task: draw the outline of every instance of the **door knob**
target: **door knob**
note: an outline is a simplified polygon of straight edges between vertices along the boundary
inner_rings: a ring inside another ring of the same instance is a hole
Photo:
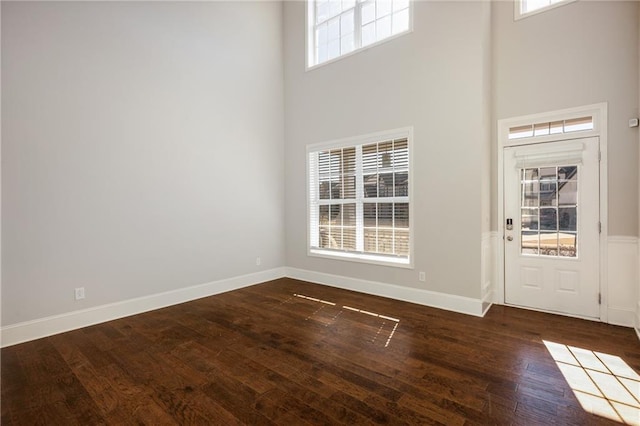
[[[506,237],[507,239],[507,241],[513,241],[513,237],[510,235]]]

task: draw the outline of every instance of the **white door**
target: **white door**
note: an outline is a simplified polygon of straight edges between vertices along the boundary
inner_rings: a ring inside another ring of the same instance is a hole
[[[600,317],[599,293],[599,138],[585,138],[504,148],[504,203],[505,231],[504,245],[505,261],[505,302],[509,304],[578,316],[596,318]]]

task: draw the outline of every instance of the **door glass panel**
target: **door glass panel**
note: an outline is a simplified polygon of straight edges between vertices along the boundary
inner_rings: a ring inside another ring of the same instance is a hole
[[[537,207],[539,204],[539,191],[538,168],[532,169],[522,169],[522,206]]]
[[[540,181],[540,206],[557,206],[557,181]]]
[[[578,205],[578,166],[570,166],[531,168],[521,169],[521,195],[521,254],[536,255],[566,257],[577,257]]]
[[[557,230],[557,212],[555,208],[540,208],[540,230]]]
[[[540,172],[540,206],[553,206],[557,205],[557,171],[556,167],[550,167],[546,168],[541,168],[539,174]]]
[[[559,224],[559,231],[571,231],[575,232],[577,224],[577,207],[569,207],[567,208],[559,208],[559,218],[558,216]]]
[[[549,232],[541,231],[540,236],[540,254],[550,256],[557,256],[558,246],[558,232]]]
[[[539,209],[535,208],[523,208],[521,213],[522,225],[522,230],[525,231],[533,230],[537,231],[539,228],[539,219],[538,217]]]
[[[576,257],[577,253],[577,233],[571,233],[561,232],[559,235],[559,256],[566,257]]]
[[[577,181],[558,181],[558,204],[561,206],[575,206],[577,203]]]
[[[523,230],[521,238],[522,238],[522,254],[528,254],[537,255],[539,252],[539,233],[536,231],[527,231]]]

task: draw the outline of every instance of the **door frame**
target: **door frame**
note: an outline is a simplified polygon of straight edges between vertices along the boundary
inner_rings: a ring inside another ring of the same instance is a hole
[[[607,322],[608,318],[607,304],[608,300],[608,249],[607,245],[608,227],[607,130],[608,103],[604,102],[584,106],[498,120],[497,125],[498,153],[498,164],[497,223],[497,286],[493,303],[505,305],[505,259],[504,240],[505,236],[504,195],[504,147],[510,147],[592,137],[599,138],[600,159],[599,166],[599,216],[601,224],[601,232],[599,236],[599,279],[601,300],[599,321]],[[545,136],[536,136],[519,139],[508,139],[509,129],[513,127],[571,119],[587,116],[593,117],[593,130],[572,132]]]

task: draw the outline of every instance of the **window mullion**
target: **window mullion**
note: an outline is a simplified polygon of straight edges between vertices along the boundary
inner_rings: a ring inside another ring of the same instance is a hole
[[[364,252],[364,217],[363,219],[364,212],[363,205],[364,195],[363,172],[362,159],[363,161],[362,150],[362,145],[358,145],[356,148],[356,252]]]
[[[310,203],[310,214],[311,222],[309,227],[310,229],[310,243],[311,247],[319,247],[319,227],[320,223],[319,216],[319,195],[318,191],[319,177],[319,160],[318,152],[314,152],[309,155],[310,173],[309,197]]]
[[[316,22],[313,27],[312,41],[312,45],[309,47],[314,50],[313,51],[313,59],[315,63],[319,63],[318,47],[318,43],[319,43],[317,38],[318,30],[319,25]]]
[[[362,47],[361,36],[361,25],[359,24],[361,21],[361,11],[363,3],[356,0],[356,4],[354,7],[354,49],[358,49]]]

